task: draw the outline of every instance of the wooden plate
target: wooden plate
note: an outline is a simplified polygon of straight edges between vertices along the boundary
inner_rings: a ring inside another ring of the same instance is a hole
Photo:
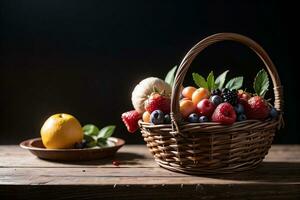
[[[102,158],[112,156],[125,144],[125,141],[119,138],[109,137],[111,138],[107,139],[115,143],[115,146],[106,147],[102,148],[96,148],[74,149],[46,149],[43,144],[41,138],[36,138],[27,140],[20,143],[20,147],[26,149],[27,149],[33,154],[40,158],[49,160],[58,161],[80,161],[93,160]]]

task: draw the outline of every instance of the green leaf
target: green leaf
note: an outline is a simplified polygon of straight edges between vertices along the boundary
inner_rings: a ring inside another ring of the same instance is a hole
[[[192,76],[195,84],[199,87],[208,88],[208,85],[204,77],[200,75],[197,73],[192,73]]]
[[[116,126],[112,125],[108,126],[107,126],[103,128],[99,131],[98,138],[108,138],[112,135],[115,130]]]
[[[97,141],[97,145],[101,147],[103,147],[107,145],[107,138],[99,138]]]
[[[241,76],[239,77],[232,78],[230,81],[229,80],[225,87],[231,90],[235,89],[237,90],[241,88],[243,83],[243,77]]]
[[[97,146],[97,141],[94,140],[87,143],[88,148],[89,147],[93,147]]]
[[[220,91],[223,87],[226,79],[227,73],[230,71],[228,70],[227,70],[221,74],[216,78],[215,83],[218,89],[219,87]]]
[[[269,78],[267,72],[263,69],[259,71],[256,76],[254,80],[254,85],[253,83],[254,90],[258,96],[260,96],[264,97],[264,96],[268,90],[269,84]]]
[[[84,140],[86,140],[88,142],[94,141],[94,138],[92,136],[84,134]]]
[[[211,71],[208,76],[207,79],[208,90],[210,91],[214,89],[215,89],[215,84],[213,71]]]
[[[177,66],[177,65],[173,67],[167,74],[165,78],[165,82],[166,82],[172,87],[174,83],[175,77]]]
[[[96,135],[97,135],[99,131],[98,127],[92,124],[88,124],[83,127],[83,131],[85,135],[91,135],[89,136]]]

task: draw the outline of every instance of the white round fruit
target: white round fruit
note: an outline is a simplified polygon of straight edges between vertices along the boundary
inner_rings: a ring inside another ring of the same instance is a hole
[[[170,96],[172,90],[170,85],[163,80],[155,77],[150,77],[141,81],[134,89],[132,93],[132,98],[131,98],[134,109],[141,114],[144,112],[145,112],[144,104],[150,95],[152,93],[156,90],[158,90],[158,92],[165,92],[163,93],[167,96]]]

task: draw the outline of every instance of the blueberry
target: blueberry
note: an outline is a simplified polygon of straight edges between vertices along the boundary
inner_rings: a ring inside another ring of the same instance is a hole
[[[234,108],[236,113],[239,115],[244,113],[244,106],[241,104],[237,104]]]
[[[85,148],[87,147],[87,143],[89,143],[85,140],[84,140],[81,142],[84,149]]]
[[[212,103],[216,106],[223,102],[222,98],[220,96],[216,95],[215,95],[210,98],[210,99]]]
[[[272,119],[273,117],[273,119],[278,117],[278,111],[274,108],[273,107],[270,111],[270,115]]]
[[[166,114],[164,117],[164,123],[166,124],[170,124],[171,123],[171,119],[169,114]]]
[[[247,118],[245,114],[239,114],[237,118],[237,121],[243,121],[247,120]]]
[[[77,149],[83,149],[84,147],[83,143],[81,142],[79,143],[75,143],[74,148]]]
[[[195,113],[193,113],[189,115],[188,120],[190,123],[197,123],[198,121],[199,116]]]
[[[210,121],[207,119],[209,118],[205,116],[201,116],[199,119],[200,124],[201,123]]]
[[[160,110],[156,110],[152,112],[150,116],[150,119],[151,123],[156,125],[157,124],[163,124],[164,122],[164,113]]]

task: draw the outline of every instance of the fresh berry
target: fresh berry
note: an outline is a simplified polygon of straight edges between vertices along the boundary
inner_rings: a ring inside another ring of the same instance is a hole
[[[112,163],[113,165],[118,166],[120,165],[120,162],[117,160],[113,160]]]
[[[227,88],[223,88],[221,92],[224,93],[226,93],[230,90]]]
[[[268,117],[269,115],[270,110],[268,105],[267,103],[262,97],[258,96],[253,96],[255,97],[251,97],[248,101],[249,107],[246,109],[245,109],[247,117],[250,119],[257,119],[262,120]]]
[[[87,147],[87,141],[83,140],[83,141],[79,143],[75,143],[74,148],[77,149],[82,149]]]
[[[193,94],[196,89],[195,87],[189,86],[187,87],[185,87],[182,91],[182,96],[191,100],[192,98],[192,96]]]
[[[251,98],[251,94],[242,90],[238,90],[238,98],[240,99],[244,99],[249,100]]]
[[[238,103],[238,99],[237,92],[236,90],[230,90],[226,88],[224,88],[228,90],[225,90],[223,91],[222,96],[224,102],[227,102],[234,106]]]
[[[210,101],[216,106],[223,102],[222,98],[218,95],[214,95],[210,97]]]
[[[249,103],[248,105],[248,100],[242,98],[242,99],[237,100],[239,101],[239,105],[240,104],[243,106],[244,110],[244,115],[245,113],[247,117],[247,113],[248,115],[250,108],[251,110]]]
[[[199,116],[195,113],[193,113],[189,115],[188,120],[190,123],[197,123],[199,118]]]
[[[204,116],[200,116],[199,119],[200,124],[201,123],[210,121],[209,120],[208,117]]]
[[[200,101],[197,105],[197,109],[198,113],[202,116],[205,116],[210,117],[214,111],[215,110],[215,106],[211,101],[207,99],[204,99]]]
[[[214,89],[211,93],[211,95],[216,95],[220,96],[222,92],[221,91],[220,89]]]
[[[145,101],[145,109],[150,113],[151,113],[155,110],[160,110],[165,113],[169,113],[170,111],[170,102],[171,102],[169,97],[162,95],[158,93],[152,93],[149,98]]]
[[[160,110],[156,110],[152,112],[150,116],[150,121],[151,123],[156,125],[159,124],[163,124],[164,122],[164,113]]]
[[[235,106],[234,107],[235,110],[238,115],[241,114],[245,113],[244,112],[244,106],[243,105],[239,103],[240,104],[238,104]]]
[[[208,89],[204,88],[200,88],[195,91],[194,92],[192,96],[192,102],[193,102],[195,106],[203,99],[208,99],[210,97],[210,93]]]
[[[183,118],[187,118],[191,113],[195,112],[196,108],[191,100],[184,100],[180,101],[180,112],[183,117]]]
[[[131,110],[133,111],[129,111],[122,114],[122,119],[127,128],[127,129],[130,133],[134,133],[138,128],[138,120],[142,119],[141,118],[141,115],[135,110]]]
[[[239,114],[237,118],[237,121],[243,121],[247,120],[247,118],[245,114]]]
[[[276,118],[278,117],[278,111],[273,107],[272,109],[271,107],[270,114],[271,118],[275,119]]]
[[[234,109],[232,105],[226,102],[218,105],[214,112],[212,116],[212,121],[214,122],[218,122],[222,124],[233,124],[236,120],[236,114]]]
[[[169,114],[166,114],[164,117],[164,123],[166,124],[170,124],[171,122],[171,118]]]
[[[144,122],[149,123],[150,121],[150,113],[147,111],[143,113],[142,118]]]
[[[82,149],[83,147],[81,142],[79,143],[75,143],[74,148],[77,149]]]

